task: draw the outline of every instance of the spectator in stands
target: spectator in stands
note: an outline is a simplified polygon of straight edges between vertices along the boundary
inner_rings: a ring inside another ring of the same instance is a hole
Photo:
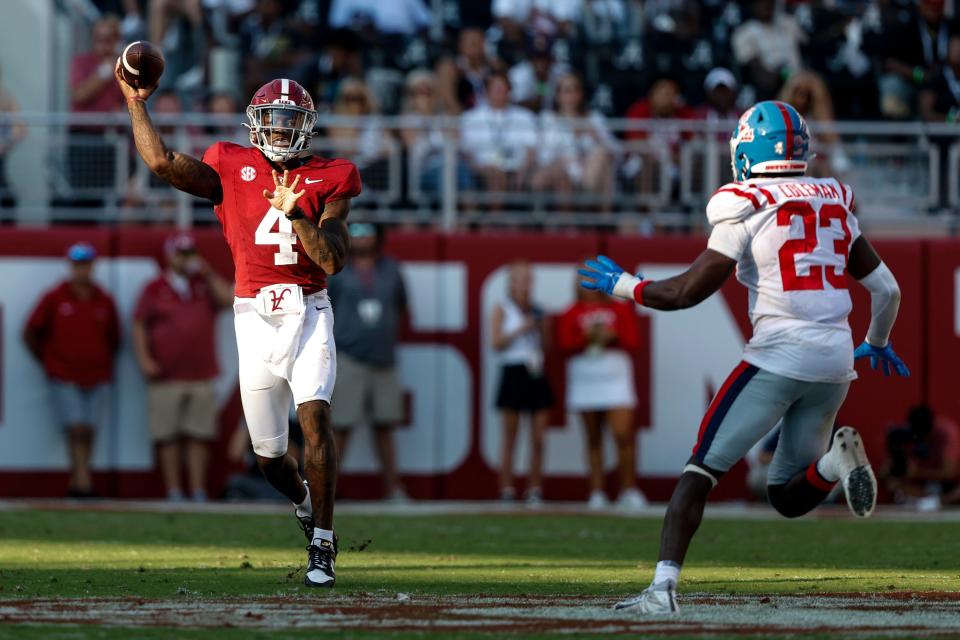
[[[421,32],[429,27],[433,18],[431,10],[423,0],[391,0],[387,2],[380,0],[331,0],[328,21],[328,27],[335,29],[371,30],[378,36],[411,36]]]
[[[623,167],[624,176],[634,180],[637,191],[642,194],[657,193],[661,170],[667,172],[670,184],[675,188],[679,181],[680,151],[684,135],[675,128],[664,125],[641,130],[628,130],[626,137],[629,141],[649,141],[650,145],[641,150],[632,149]],[[685,104],[677,82],[669,78],[663,78],[654,82],[647,97],[636,101],[627,111],[625,118],[646,121],[681,119],[692,119],[694,112]]]
[[[398,479],[393,431],[404,422],[404,389],[399,377],[396,349],[399,333],[408,313],[407,293],[400,265],[383,252],[384,234],[381,226],[368,223],[351,223],[351,246],[348,264],[341,272],[329,280],[328,289],[331,302],[338,319],[333,329],[337,348],[337,382],[331,404],[338,454],[343,460],[351,432],[365,423],[373,429],[376,453],[381,463],[384,495],[389,501],[404,502],[407,497]]]
[[[116,83],[114,70],[120,51],[120,21],[114,16],[106,16],[94,23],[91,35],[91,51],[75,55],[70,65],[71,109],[76,112],[110,112],[118,110],[123,104],[123,97]]]
[[[538,114],[543,110],[556,108],[555,101],[556,90],[560,77],[569,72],[569,68],[566,64],[555,62],[550,42],[542,36],[537,36],[530,41],[527,59],[511,67],[508,73],[512,90],[511,95],[513,102]]]
[[[944,0],[919,0],[916,10],[909,20],[893,26],[884,37],[885,48],[884,73],[879,80],[882,115],[889,118],[907,119],[916,112],[915,103],[918,89],[936,73],[947,57],[950,37],[957,34],[957,27],[944,16]]]
[[[50,405],[68,436],[70,471],[68,497],[87,498],[94,496],[90,464],[95,431],[105,420],[115,357],[120,343],[120,329],[115,303],[110,295],[94,283],[92,276],[96,252],[90,244],[81,242],[71,246],[66,254],[70,264],[70,278],[45,293],[29,317],[24,332],[24,340],[29,350],[42,365],[49,383],[51,398]]]
[[[646,506],[646,499],[636,486],[636,434],[634,424],[634,411],[636,404],[633,363],[629,353],[640,345],[639,330],[633,304],[612,300],[602,293],[577,287],[577,301],[562,314],[558,321],[557,336],[559,348],[569,356],[567,364],[567,409],[580,415],[585,428],[588,454],[590,495],[588,505],[592,509],[600,509],[609,505],[604,489],[603,426],[609,424],[617,445],[619,489],[618,506],[633,511]]]
[[[16,145],[26,137],[27,132],[26,125],[18,118],[19,106],[13,94],[0,85],[0,117],[8,120],[0,120],[0,209],[10,209],[16,206],[15,194],[10,189],[6,173],[7,155]],[[0,213],[0,221],[4,220],[4,215]]]
[[[355,163],[363,175],[365,185],[372,190],[387,188],[388,176],[387,156],[390,151],[386,143],[387,135],[376,116],[377,109],[368,86],[361,80],[350,78],[340,83],[339,93],[333,107],[333,115],[359,118],[364,117],[363,123],[348,125],[333,125],[327,131],[335,151],[348,157]]]
[[[575,33],[576,22],[580,16],[583,0],[494,0],[492,8],[495,22],[494,40],[498,42],[498,54],[510,64],[516,63],[524,50],[527,35],[542,36],[551,39],[572,37]]]
[[[909,502],[924,510],[935,510],[942,504],[960,504],[960,426],[942,415],[937,416],[929,406],[917,405],[910,409],[906,418],[906,424],[891,428],[887,434],[888,460],[881,475],[896,502]]]
[[[399,132],[411,159],[411,170],[419,167],[418,185],[421,190],[435,196],[440,194],[444,163],[444,142],[448,137],[456,136],[458,132],[437,124],[436,117],[447,115],[444,111],[436,90],[436,76],[428,70],[416,70],[407,75],[405,86],[405,97],[403,111],[403,119],[405,126]],[[457,185],[459,190],[469,190],[473,188],[473,178],[468,165],[461,157],[457,164]]]
[[[252,95],[261,86],[272,79],[283,76],[300,62],[304,56],[297,30],[292,28],[284,0],[258,0],[256,9],[244,19],[239,28],[239,40],[242,44],[242,57],[244,64],[243,76],[246,81],[246,90],[243,95]]]
[[[845,172],[849,167],[849,161],[832,126],[835,122],[832,98],[823,79],[814,72],[804,70],[791,75],[784,85],[778,97],[779,100],[789,103],[808,121],[815,123],[813,144],[816,148],[816,154],[808,166],[807,175],[815,177],[826,177]]]
[[[452,114],[458,114],[467,109],[476,107],[486,102],[485,91],[487,76],[500,66],[498,62],[487,56],[485,48],[484,31],[476,27],[466,27],[459,32],[456,58],[445,57],[439,60],[436,67],[440,97],[446,111]]]
[[[466,153],[473,172],[482,178],[485,189],[491,192],[494,197],[507,191],[516,191],[525,187],[534,164],[536,148],[539,138],[535,116],[527,109],[510,104],[510,85],[507,76],[501,72],[494,72],[487,77],[486,88],[488,102],[464,113],[461,119],[461,147]],[[502,205],[498,199],[491,201],[491,209],[498,209]]]
[[[162,48],[165,53],[165,86],[174,87],[181,92],[197,91],[201,89],[204,78],[204,69],[207,56],[207,47],[202,0],[150,0],[148,7],[148,24],[149,40]]]
[[[581,78],[573,72],[560,77],[557,87],[557,110],[542,113],[540,119],[541,140],[538,146],[538,168],[532,179],[533,189],[558,193],[560,205],[564,207],[564,196],[576,190],[599,196],[603,208],[610,207],[614,184],[613,157],[619,152],[619,144],[608,128],[602,114],[596,111],[588,111]]]
[[[948,56],[945,64],[933,76],[921,92],[919,99],[919,107],[922,118],[928,122],[960,122],[960,37],[953,37],[950,41]]]
[[[735,59],[748,83],[756,89],[756,100],[772,99],[779,91],[784,77],[802,66],[800,48],[806,41],[806,35],[794,18],[776,7],[776,0],[756,0],[752,3],[753,17],[734,30],[731,43]]]
[[[247,144],[249,139],[249,132],[240,125],[245,119],[242,108],[234,93],[228,92],[219,92],[211,95],[207,98],[205,106],[207,112],[212,115],[220,117],[217,124],[209,125],[203,130],[207,137],[219,140],[229,140],[239,144]]]
[[[739,119],[740,113],[737,103],[739,92],[739,85],[734,75],[730,70],[723,67],[715,67],[706,75],[703,85],[706,101],[696,111],[697,117],[712,123]],[[729,132],[723,134],[724,139],[729,139]]]
[[[179,501],[185,499],[180,474],[181,466],[185,461],[190,495],[194,501],[205,501],[209,444],[216,436],[217,403],[214,397],[213,382],[218,373],[215,330],[218,311],[233,306],[233,287],[205,263],[197,252],[194,239],[187,233],[178,233],[168,238],[164,247],[167,268],[143,289],[135,309],[132,330],[133,347],[140,367],[148,383],[149,427],[152,438],[157,447],[160,468],[168,500]]]
[[[318,52],[306,55],[300,63],[291,70],[290,77],[299,78],[302,85],[310,89],[319,112],[329,108],[335,101],[340,89],[340,84],[344,79],[353,78],[362,79],[364,74],[362,53],[363,49],[360,39],[352,30],[338,29],[326,33],[322,40],[322,47]]]
[[[499,476],[500,500],[510,502],[516,497],[513,479],[514,451],[521,415],[527,414],[530,418],[531,452],[526,495],[527,503],[532,506],[540,505],[542,498],[543,442],[549,419],[549,410],[553,404],[553,396],[543,370],[545,343],[548,333],[546,316],[532,300],[533,272],[528,262],[516,261],[509,266],[508,296],[493,309],[490,327],[493,347],[497,352],[501,373],[496,403],[500,411],[503,428]]]

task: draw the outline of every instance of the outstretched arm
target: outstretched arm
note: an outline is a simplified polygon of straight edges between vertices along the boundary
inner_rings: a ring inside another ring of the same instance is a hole
[[[901,298],[901,294],[897,281],[890,270],[881,259],[867,239],[862,235],[852,244],[847,268],[850,275],[856,279],[871,293],[871,320],[865,340],[855,351],[855,359],[870,357],[872,368],[877,369],[878,364],[882,364],[885,375],[890,375],[891,367],[901,376],[909,376],[909,369],[892,349],[888,340],[897,316]]]
[[[708,249],[701,253],[690,267],[679,275],[660,281],[645,281],[639,277],[628,274],[614,262],[604,256],[598,257],[598,262],[586,261],[587,269],[580,269],[580,274],[590,279],[580,282],[586,288],[603,290],[609,294],[633,300],[647,307],[662,310],[678,310],[695,306],[720,289],[736,267],[736,261],[712,249]]]
[[[306,217],[296,203],[305,191],[295,192],[301,176],[296,177],[291,185],[287,185],[289,171],[284,171],[282,178],[274,170],[273,175],[275,186],[273,194],[264,190],[264,195],[272,206],[284,212],[287,218],[292,221],[293,227],[302,244],[307,255],[329,275],[334,275],[344,267],[349,246],[349,234],[345,220],[349,214],[350,200],[346,198],[327,203],[317,225]]]
[[[153,173],[175,188],[195,196],[206,198],[218,205],[222,200],[222,187],[219,175],[212,167],[189,155],[168,149],[152,122],[146,107],[146,100],[155,90],[157,86],[138,89],[131,86],[124,81],[120,73],[118,60],[115,74],[119,86],[126,99],[132,125],[133,134],[138,153]]]

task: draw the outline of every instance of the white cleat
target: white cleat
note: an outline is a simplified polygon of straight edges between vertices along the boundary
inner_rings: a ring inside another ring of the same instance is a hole
[[[866,518],[871,515],[876,505],[877,485],[874,473],[867,458],[862,440],[858,432],[853,427],[842,427],[834,434],[832,446],[824,457],[825,465],[829,466],[840,479],[851,512],[857,517]]]
[[[675,589],[667,583],[667,588],[656,588],[652,585],[636,597],[621,601],[614,605],[614,610],[628,610],[635,613],[648,615],[661,614],[678,614]]]
[[[610,505],[607,497],[603,491],[596,490],[591,492],[589,499],[587,503],[587,508],[590,510],[597,511],[605,509]]]
[[[618,508],[624,511],[633,512],[641,511],[647,507],[648,503],[646,498],[642,492],[635,488],[630,488],[621,492],[618,498],[617,504]]]

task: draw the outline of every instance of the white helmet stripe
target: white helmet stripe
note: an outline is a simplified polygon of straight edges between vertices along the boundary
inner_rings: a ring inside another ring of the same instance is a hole
[[[281,81],[281,93],[283,97],[287,97],[290,91],[289,88],[289,79],[283,78]]]

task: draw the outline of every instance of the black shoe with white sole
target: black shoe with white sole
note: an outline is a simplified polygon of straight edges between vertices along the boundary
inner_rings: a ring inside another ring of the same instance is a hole
[[[305,586],[333,588],[335,582],[335,566],[338,544],[337,537],[334,535],[334,541],[320,540],[307,546],[308,564],[304,579]]]

